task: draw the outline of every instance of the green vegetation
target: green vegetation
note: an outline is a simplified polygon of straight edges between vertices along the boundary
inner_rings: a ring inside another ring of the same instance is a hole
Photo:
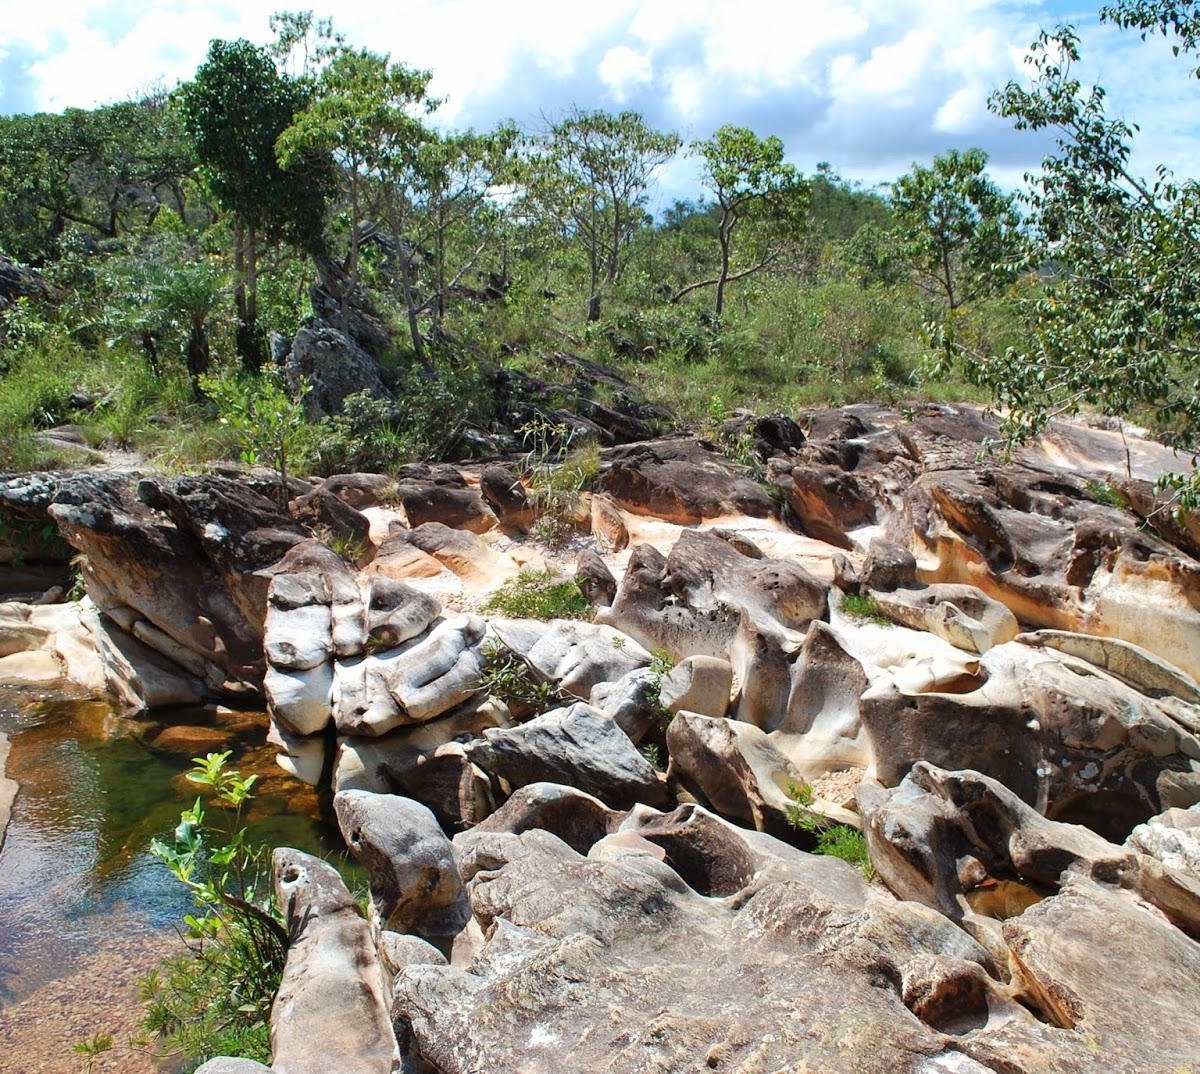
[[[0,117],[0,251],[40,270],[44,289],[0,312],[0,469],[61,464],[69,454],[33,434],[64,422],[82,426],[94,447],[138,451],[165,469],[184,469],[248,447],[237,426],[252,391],[207,393],[203,385],[259,375],[271,332],[288,339],[310,314],[349,331],[360,307],[372,310],[373,353],[396,402],[358,398],[280,453],[251,447],[279,468],[384,470],[475,449],[467,427],[560,425],[562,401],[525,386],[524,373],[544,378],[562,348],[613,367],[652,401],[697,427],[738,407],[769,413],[860,400],[996,400],[1012,437],[1030,434],[1054,416],[1086,408],[1142,420],[1186,451],[1200,447],[1194,309],[1200,286],[1197,184],[1131,172],[1132,126],[1108,117],[1102,88],[1085,88],[1072,74],[1079,42],[1069,26],[1041,36],[1031,52],[1032,85],[1010,84],[995,95],[992,107],[1019,127],[1052,132],[1058,147],[1016,200],[990,182],[981,150],[952,147],[876,190],[845,181],[828,162],[803,175],[772,134],[727,124],[684,147],[678,133],[652,129],[638,113],[576,109],[536,130],[449,131],[431,126],[430,74],[352,44],[308,13],[272,18],[273,44],[213,40],[204,62],[177,91],[64,114]],[[550,455],[529,444],[542,537],[567,540],[591,465],[567,466],[573,445],[558,438]],[[1196,52],[1200,19],[1189,4],[1121,1],[1102,12],[1113,25],[1169,38],[1183,55]],[[696,159],[695,196],[651,217],[655,175],[683,151]],[[618,402],[613,385],[572,374],[599,406]],[[1176,484],[1179,507],[1200,501],[1195,468]]]
[[[195,911],[184,916],[184,935],[190,952],[169,958],[141,982],[140,992],[145,1011],[143,1026],[167,1054],[178,1054],[197,1064],[219,1055],[243,1056],[269,1063],[269,1014],[285,963],[288,939],[270,890],[265,848],[249,845],[241,819],[257,776],[244,777],[227,766],[229,751],[198,758],[186,778],[206,789],[211,798],[207,811],[200,796],[182,815],[171,841],[154,839],[150,850],[192,894]]]
[[[1128,505],[1127,499],[1121,491],[1109,484],[1096,481],[1087,483],[1086,491],[1088,498],[1096,503],[1120,509],[1126,509]]]
[[[868,881],[874,877],[874,868],[870,860],[866,840],[862,833],[848,825],[831,822],[808,809],[814,799],[811,785],[791,783],[786,791],[793,804],[787,807],[786,814],[789,824],[794,828],[814,835],[816,839],[814,853],[837,857],[853,865],[860,870]]]
[[[485,662],[481,682],[482,690],[506,705],[515,718],[524,719],[539,715],[562,704],[570,704],[571,699],[550,682],[538,679],[526,661],[503,644],[494,642],[487,644],[484,652]]]
[[[869,594],[848,593],[843,595],[839,603],[840,610],[848,616],[855,619],[868,621],[885,626],[893,626],[893,621],[882,612],[874,598]]]
[[[592,607],[574,580],[559,576],[550,571],[523,570],[517,576],[500,587],[483,606],[482,610],[513,618],[531,618],[546,621],[554,619],[591,619]]]

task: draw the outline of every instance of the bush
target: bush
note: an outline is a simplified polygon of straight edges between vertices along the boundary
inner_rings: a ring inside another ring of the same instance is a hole
[[[143,978],[139,988],[145,1011],[142,1027],[160,1042],[164,1054],[180,1055],[197,1064],[219,1055],[240,1056],[264,1062],[270,1061],[269,1016],[286,960],[288,937],[270,890],[265,848],[248,845],[241,815],[257,778],[226,767],[230,752],[197,757],[186,778],[211,790],[217,806],[227,811],[224,823],[213,823],[199,799],[184,812],[170,842],[154,839],[150,849],[190,891],[196,912],[184,915],[184,935],[189,953],[167,958],[160,969]]]
[[[865,837],[857,830],[849,825],[831,822],[806,808],[813,802],[813,791],[810,785],[789,784],[787,793],[793,804],[788,806],[786,812],[788,822],[793,828],[815,835],[816,841],[813,853],[837,857],[853,865],[861,871],[867,880],[873,879],[874,873]]]
[[[531,618],[545,621],[555,619],[591,619],[592,606],[573,579],[558,576],[549,571],[522,570],[516,578],[504,584],[483,606],[483,610],[512,618]]]

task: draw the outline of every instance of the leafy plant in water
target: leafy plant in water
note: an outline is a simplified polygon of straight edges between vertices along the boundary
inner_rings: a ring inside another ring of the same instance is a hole
[[[199,796],[191,808],[183,810],[170,842],[154,838],[149,849],[190,892],[195,910],[183,916],[188,954],[168,958],[140,983],[144,1029],[159,1041],[165,1052],[202,1062],[217,1055],[243,1056],[264,1061],[269,1058],[269,1014],[286,959],[288,936],[271,896],[265,864],[266,848],[248,844],[241,818],[258,776],[245,777],[227,765],[230,751],[195,758],[187,779],[211,790],[215,805],[225,812],[225,823],[212,821]]]

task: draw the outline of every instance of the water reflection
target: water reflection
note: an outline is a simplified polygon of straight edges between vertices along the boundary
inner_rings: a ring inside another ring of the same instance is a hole
[[[148,852],[150,839],[174,829],[181,805],[194,799],[197,788],[183,777],[193,754],[213,748],[214,728],[235,752],[231,764],[262,775],[247,820],[251,838],[271,845],[288,844],[322,855],[341,846],[326,803],[273,765],[273,751],[265,745],[266,716],[225,713],[210,709],[171,712],[168,722],[133,721],[115,716],[105,703],[60,700],[35,702],[12,693],[0,695],[0,728],[13,742],[7,772],[20,786],[0,861],[0,1007],[13,1003],[46,982],[71,972],[82,956],[107,943],[171,929],[188,906],[187,895]],[[168,751],[151,747],[168,724],[210,729],[192,737],[206,744],[193,752],[185,732]]]

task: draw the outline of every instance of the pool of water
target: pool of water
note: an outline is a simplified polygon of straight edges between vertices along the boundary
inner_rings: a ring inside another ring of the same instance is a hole
[[[0,729],[12,740],[7,774],[20,785],[0,860],[0,1010],[23,999],[48,982],[70,974],[99,947],[141,936],[170,935],[190,904],[185,890],[147,850],[153,836],[168,837],[178,822],[180,809],[195,800],[197,788],[184,777],[194,755],[232,748],[230,764],[261,775],[246,818],[251,839],[271,846],[289,845],[329,857],[346,872],[343,848],[327,801],[277,768],[266,742],[266,715],[205,709],[172,712],[168,719],[154,722],[117,717],[106,704],[88,701],[34,700],[16,693],[0,694]]]

